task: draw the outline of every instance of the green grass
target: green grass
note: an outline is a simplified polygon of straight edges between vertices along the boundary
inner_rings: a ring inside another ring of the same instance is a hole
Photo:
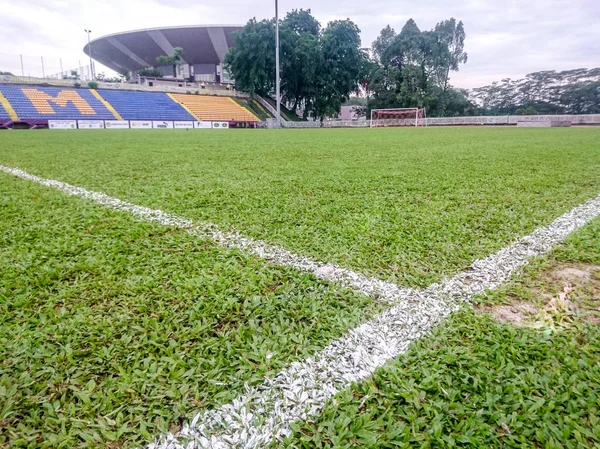
[[[207,220],[321,260],[328,261],[406,285],[424,286],[465,269],[474,259],[484,257],[600,192],[600,129],[440,129],[238,130],[229,132],[141,131],[8,132],[1,134],[0,163],[100,191],[147,206],[161,208],[197,220]]]
[[[576,316],[567,326],[533,328],[501,323],[487,315],[465,308],[435,330],[431,336],[414,344],[407,353],[376,372],[372,379],[338,395],[329,403],[324,413],[314,421],[294,425],[295,434],[286,442],[288,448],[417,448],[488,447],[509,448],[565,448],[600,447],[600,326]],[[480,298],[481,303],[494,304],[528,300],[543,302],[539,292],[541,281],[549,268],[572,263],[600,264],[600,218],[577,233],[548,257],[541,258],[514,280],[499,290]],[[595,294],[588,298],[597,308],[600,300],[600,277],[597,277]]]
[[[129,215],[108,210],[0,172],[0,447],[137,447],[198,412],[221,405],[296,360],[302,360],[383,308],[363,297],[287,268],[277,267],[235,250],[222,249],[176,229],[136,221]],[[206,220],[306,255],[412,286],[423,286],[459,271],[600,192],[600,129],[444,129],[181,131],[62,131],[1,133],[0,163],[201,221]],[[448,447],[452,445],[493,447],[567,447],[599,445],[599,330],[579,317],[553,329],[516,328],[465,309],[368,381],[340,394],[317,421],[297,424],[289,447]],[[513,283],[479,300],[486,304],[510,302],[517,296],[534,302],[545,277],[539,274],[562,261],[600,263],[600,223],[596,221],[548,258],[537,260]],[[582,299],[590,307],[597,303],[594,289]]]
[[[292,270],[273,266],[239,252],[221,249],[177,229],[133,221],[129,215],[116,213],[37,185],[0,173],[0,389],[0,447],[136,447],[169,429],[175,429],[181,418],[191,418],[197,412],[226,403],[243,391],[245,382],[254,386],[290,363],[308,356],[381,309],[365,298],[326,284]]]

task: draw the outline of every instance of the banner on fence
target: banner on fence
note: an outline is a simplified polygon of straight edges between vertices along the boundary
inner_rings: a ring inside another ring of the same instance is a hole
[[[49,129],[77,129],[77,122],[74,120],[50,120],[49,119],[48,124]]]
[[[210,121],[196,121],[198,122],[194,122],[194,128],[199,129],[208,129],[212,128],[212,122]]]
[[[152,129],[152,121],[141,121],[137,120],[139,121],[130,121],[130,125],[131,129]]]
[[[108,129],[128,129],[130,128],[129,123],[129,121],[112,120],[110,121],[105,121],[105,128]]]
[[[78,120],[78,128],[81,129],[104,129],[104,121],[100,120]]]
[[[193,129],[194,127],[194,122],[190,121],[175,121],[174,124],[174,128],[177,129]]]
[[[213,122],[212,125],[213,129],[228,129],[229,127],[229,123],[227,122]]]
[[[173,129],[174,127],[173,122],[169,121],[153,121],[151,126],[155,129]]]

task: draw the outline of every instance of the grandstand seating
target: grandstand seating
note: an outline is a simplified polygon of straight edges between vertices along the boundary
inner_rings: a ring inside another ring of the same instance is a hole
[[[117,112],[121,115],[124,120],[167,120],[183,121],[196,120],[181,105],[174,101],[165,93],[143,92],[136,92],[113,90],[98,90],[101,96],[112,105]]]
[[[8,113],[0,103],[0,122],[6,121],[10,120],[10,117]]]
[[[78,120],[94,119],[101,120],[144,120],[167,121],[227,121],[254,122],[261,121],[254,114],[231,98],[227,97],[181,94],[170,94],[162,92],[148,92],[100,89],[102,90],[16,85],[0,85],[0,121],[11,121],[42,122],[51,119]]]
[[[10,103],[20,119],[36,120],[53,119],[115,119],[114,115],[88,89],[81,89],[49,87],[6,85],[0,85],[0,91]]]
[[[206,96],[178,94],[172,94],[171,96],[185,107],[191,112],[200,120],[235,121],[260,121],[256,116],[229,97]]]

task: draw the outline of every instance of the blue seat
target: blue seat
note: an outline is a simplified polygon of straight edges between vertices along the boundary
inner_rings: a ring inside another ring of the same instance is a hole
[[[0,105],[0,121],[6,121],[10,120],[10,117],[8,113],[5,109],[1,103]]]
[[[195,120],[195,118],[183,108],[180,104],[176,102],[165,93],[143,92],[111,90],[98,90],[102,97],[111,104],[118,113],[126,120],[149,120],[186,121]]]
[[[115,118],[106,106],[87,89],[80,89],[52,87],[5,85],[1,85],[0,90],[10,103],[21,120],[34,119],[67,119],[71,120],[78,119],[93,119],[110,120]]]

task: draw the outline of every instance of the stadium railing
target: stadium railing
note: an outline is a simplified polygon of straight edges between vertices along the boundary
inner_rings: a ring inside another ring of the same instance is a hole
[[[147,86],[138,84],[122,83],[108,83],[97,81],[98,88],[105,89],[134,91],[179,93],[196,94],[200,95],[250,98],[247,93],[234,90],[229,90],[215,87],[213,90],[210,84],[205,83],[203,88],[199,87],[201,83],[193,83],[183,87],[163,85],[153,86]],[[76,81],[71,79],[55,79],[17,76],[13,75],[0,75],[0,84],[36,85],[62,87],[73,87]],[[83,88],[87,88],[87,81],[77,81]]]

